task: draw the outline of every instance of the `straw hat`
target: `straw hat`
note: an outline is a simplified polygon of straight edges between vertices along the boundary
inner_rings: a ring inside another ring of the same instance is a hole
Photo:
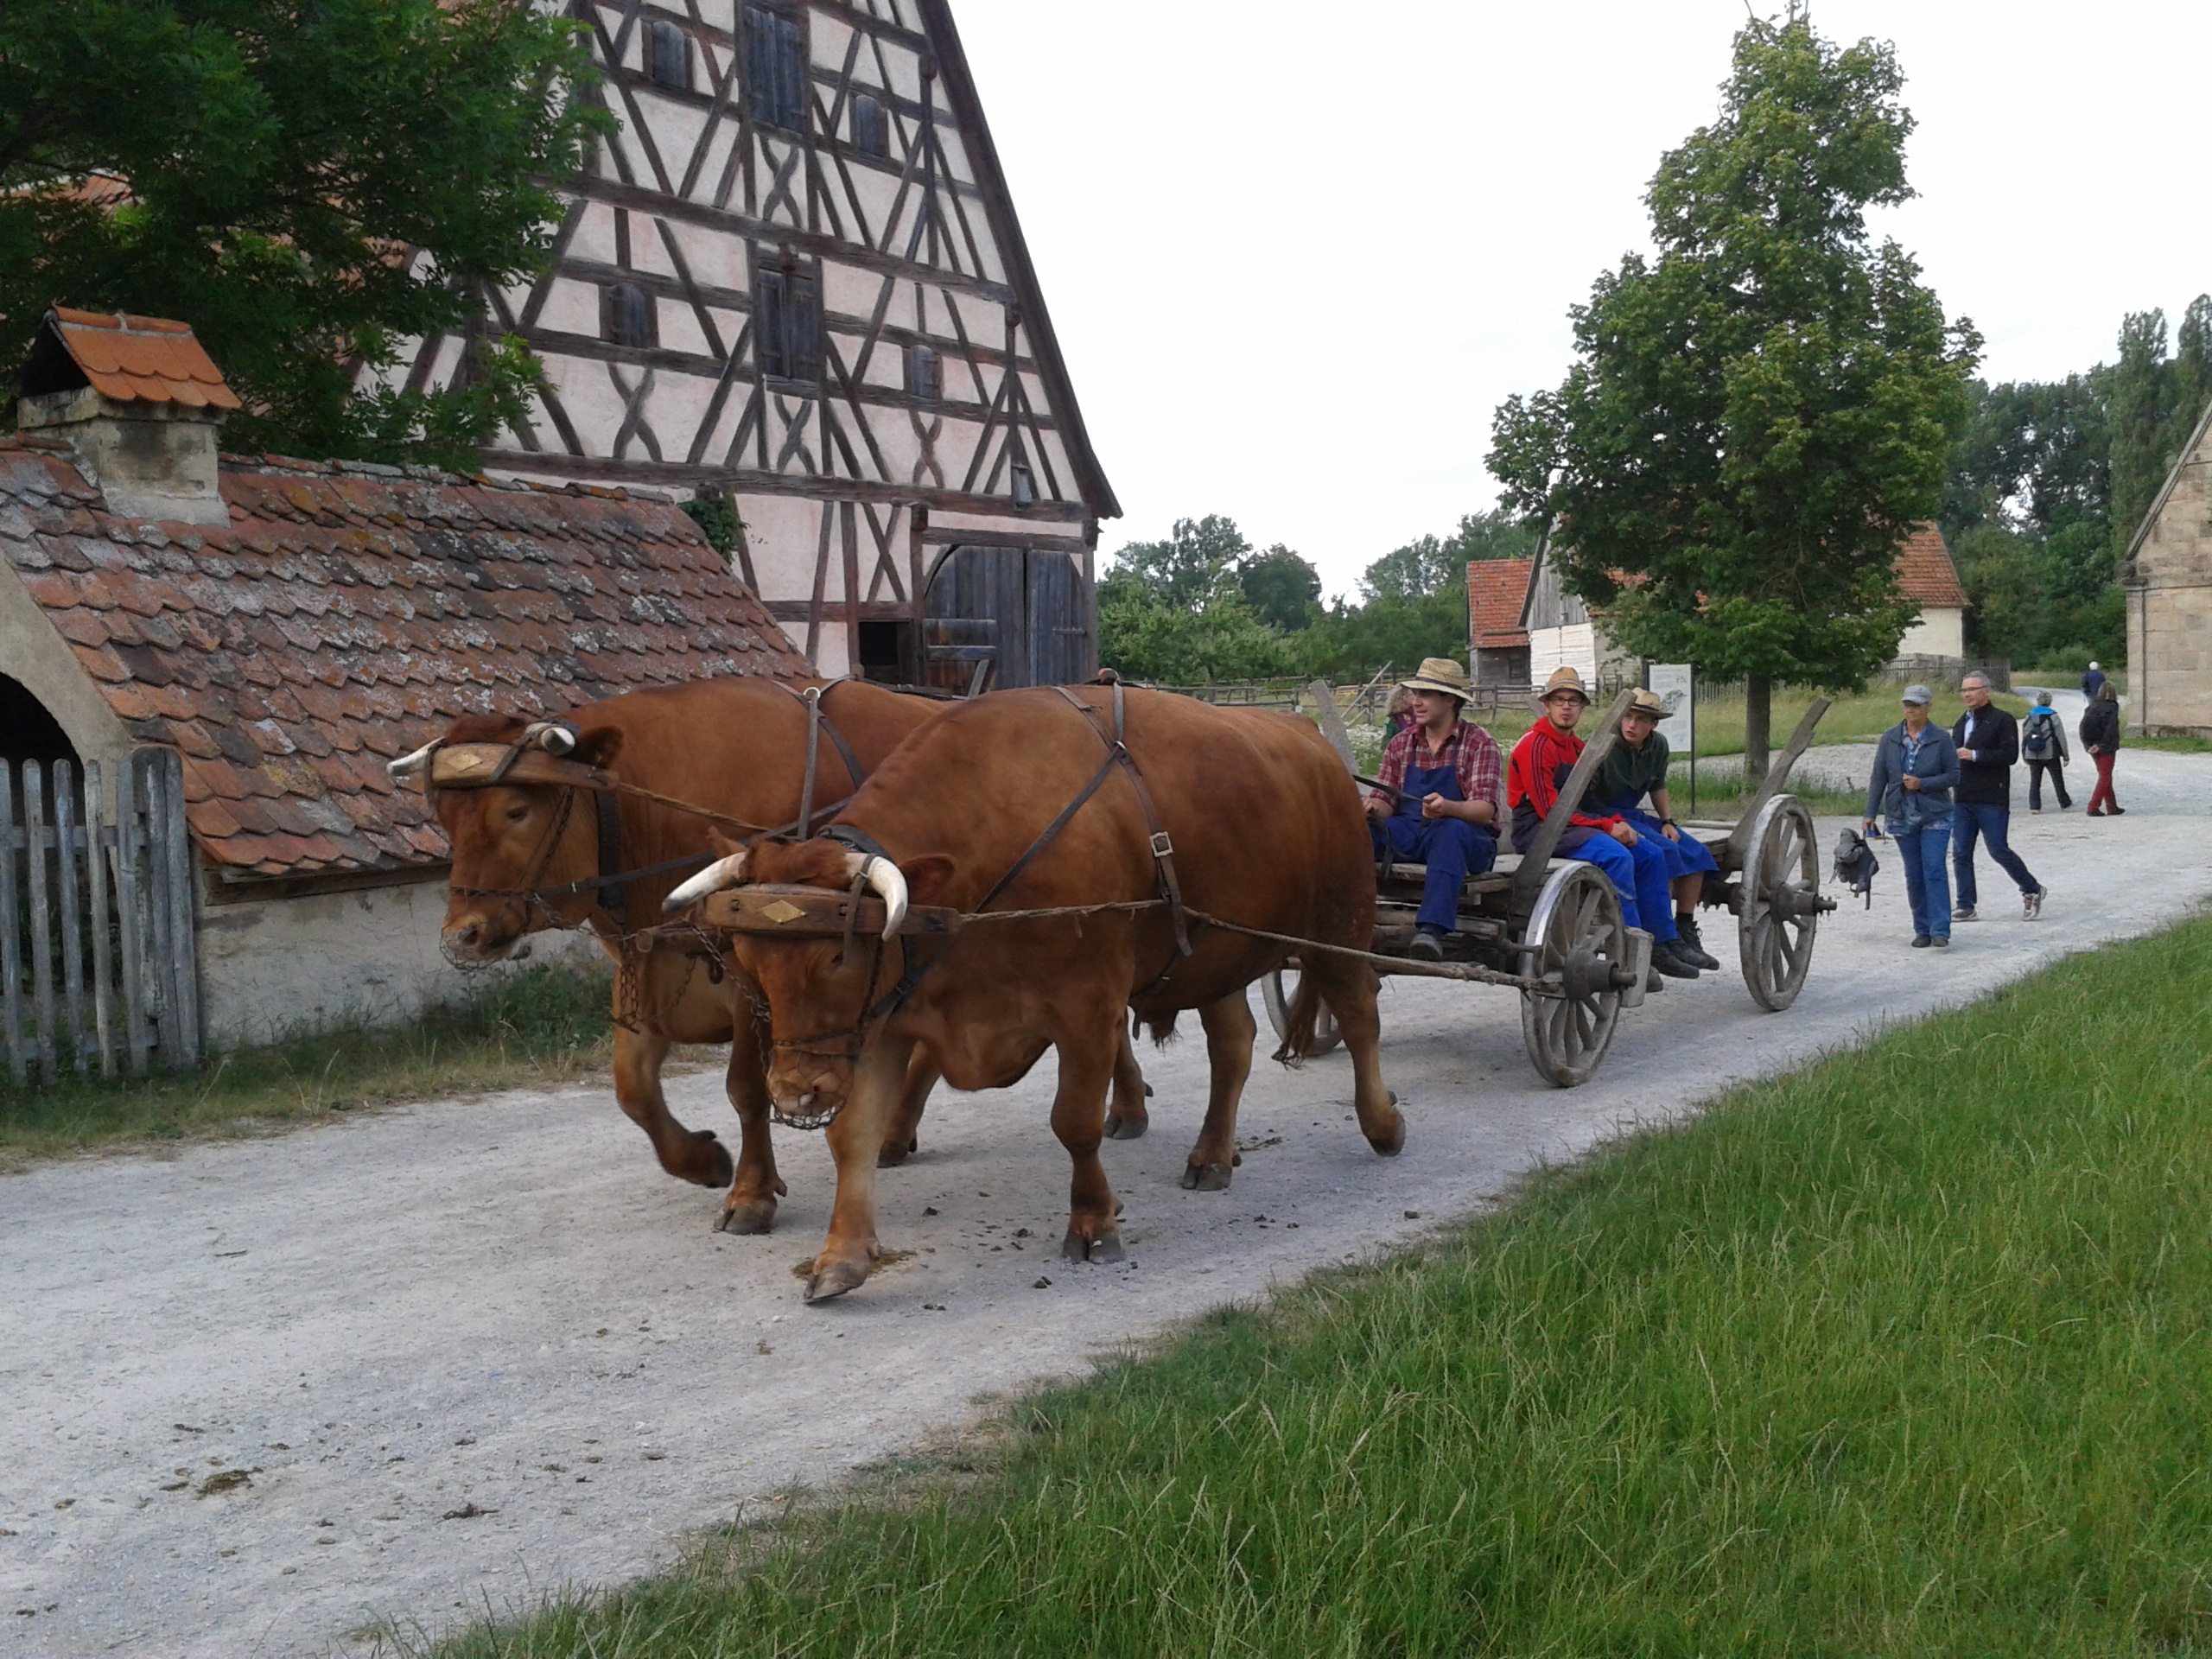
[[[1656,719],[1663,719],[1667,713],[1665,702],[1656,692],[1649,689],[1640,688],[1632,691],[1630,703],[1624,713],[1647,715]]]
[[[1560,692],[1571,691],[1580,696],[1586,703],[1591,700],[1588,690],[1578,671],[1571,665],[1561,665],[1551,673],[1539,695],[1539,702],[1543,701]]]
[[[1424,658],[1415,674],[1398,683],[1408,690],[1433,691],[1452,696],[1465,702],[1471,696],[1468,672],[1456,660],[1442,658]]]

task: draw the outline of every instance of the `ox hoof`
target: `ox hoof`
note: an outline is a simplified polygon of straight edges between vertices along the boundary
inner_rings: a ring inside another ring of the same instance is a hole
[[[1393,1090],[1389,1095],[1389,1127],[1384,1134],[1379,1136],[1370,1134],[1366,1136],[1374,1152],[1382,1156],[1396,1156],[1402,1150],[1406,1137],[1405,1120],[1402,1114],[1397,1110],[1397,1097]]]
[[[1122,1116],[1109,1113],[1105,1121],[1104,1133],[1108,1138],[1117,1140],[1134,1140],[1143,1137],[1149,1127],[1148,1116]]]
[[[715,1231],[741,1235],[766,1235],[772,1231],[777,1206],[775,1199],[764,1198],[728,1204],[715,1224]]]
[[[877,1161],[878,1167],[894,1167],[903,1163],[909,1155],[918,1150],[918,1139],[916,1135],[901,1143],[895,1141],[886,1141],[880,1148]]]
[[[735,1166],[728,1150],[720,1142],[718,1135],[711,1130],[700,1130],[692,1133],[692,1168],[681,1172],[690,1181],[702,1185],[726,1188],[734,1179]]]
[[[1232,1184],[1232,1164],[1217,1163],[1187,1166],[1180,1183],[1185,1189],[1212,1192],[1227,1191]]]
[[[1061,1253],[1064,1258],[1073,1261],[1102,1263],[1119,1262],[1126,1260],[1126,1252],[1119,1238],[1117,1229],[1109,1227],[1098,1236],[1087,1240],[1071,1228],[1064,1239]]]
[[[818,1266],[807,1285],[804,1297],[805,1303],[812,1304],[833,1300],[860,1286],[868,1276],[868,1263],[838,1260],[824,1267]]]

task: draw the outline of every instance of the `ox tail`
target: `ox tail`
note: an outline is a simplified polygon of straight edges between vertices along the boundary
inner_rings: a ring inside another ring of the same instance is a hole
[[[1281,1044],[1271,1058],[1287,1067],[1297,1068],[1313,1052],[1323,1000],[1319,985],[1319,976],[1311,972],[1301,972],[1287,1014]]]

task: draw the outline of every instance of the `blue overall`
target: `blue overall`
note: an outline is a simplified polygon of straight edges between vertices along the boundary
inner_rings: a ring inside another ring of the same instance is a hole
[[[1571,825],[1562,836],[1556,855],[1592,863],[1607,876],[1620,899],[1624,925],[1649,931],[1657,943],[1669,943],[1678,937],[1670,887],[1674,867],[1674,849],[1656,829],[1647,833],[1637,816],[1624,814],[1638,834],[1635,847],[1624,847],[1605,830]],[[1555,769],[1554,788],[1563,789],[1573,766],[1564,763]],[[1585,804],[1584,812],[1593,817],[1618,809]]]
[[[1683,832],[1679,841],[1669,841],[1660,819],[1634,802],[1617,802],[1596,807],[1595,811],[1618,813],[1637,833],[1640,839],[1654,840],[1667,861],[1669,880],[1690,874],[1717,874],[1718,865],[1708,848],[1694,836]]]
[[[1422,900],[1416,915],[1416,925],[1448,932],[1457,930],[1459,887],[1467,874],[1488,872],[1494,864],[1497,850],[1497,830],[1454,817],[1427,819],[1421,817],[1421,802],[1431,792],[1454,802],[1464,800],[1454,766],[1447,763],[1436,768],[1408,764],[1395,813],[1390,818],[1369,825],[1376,855],[1421,862],[1427,867]]]

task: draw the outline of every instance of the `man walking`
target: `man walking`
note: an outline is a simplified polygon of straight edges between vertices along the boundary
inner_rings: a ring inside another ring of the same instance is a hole
[[[2099,690],[2106,682],[2106,677],[2098,663],[2093,660],[2082,678],[2081,688],[2086,700],[2092,703],[2095,702]]]
[[[1961,690],[1967,709],[1952,730],[1959,757],[1961,779],[1955,790],[1953,848],[1957,902],[1953,921],[1976,920],[1977,888],[1974,859],[1977,841],[1986,842],[1993,861],[2014,880],[2023,895],[2024,919],[2038,919],[2046,892],[2009,845],[2010,770],[2019,756],[2019,731],[2013,715],[1993,704],[1989,683],[1984,675],[1974,671],[1963,677]]]
[[[1459,717],[1470,692],[1467,671],[1451,658],[1429,658],[1402,685],[1409,694],[1413,722],[1388,741],[1378,774],[1382,788],[1369,792],[1366,807],[1376,855],[1421,861],[1427,869],[1410,954],[1421,960],[1442,961],[1447,939],[1457,928],[1460,890],[1466,875],[1488,872],[1495,862],[1503,803],[1503,757],[1489,732]]]

